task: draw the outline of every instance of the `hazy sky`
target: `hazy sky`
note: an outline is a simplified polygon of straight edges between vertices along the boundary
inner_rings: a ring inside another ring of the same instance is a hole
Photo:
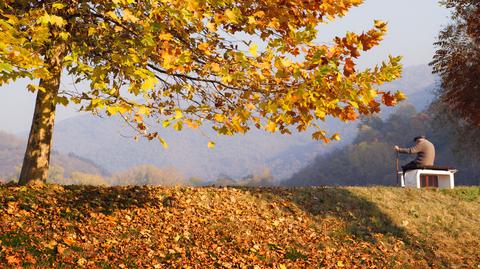
[[[404,56],[402,63],[406,66],[426,64],[431,60],[434,50],[433,44],[439,31],[448,21],[448,11],[438,5],[438,0],[365,0],[364,4],[360,7],[352,9],[347,16],[320,28],[320,37],[321,41],[327,41],[336,35],[340,35],[347,31],[361,32],[370,29],[373,25],[373,19],[379,19],[389,22],[389,31],[383,43],[364,55],[361,60],[361,66],[372,66],[388,58],[388,54]],[[22,80],[0,88],[0,130],[16,133],[28,131],[31,121],[35,101],[33,94],[26,91],[27,81]],[[61,120],[76,115],[73,109],[58,107],[57,120]]]

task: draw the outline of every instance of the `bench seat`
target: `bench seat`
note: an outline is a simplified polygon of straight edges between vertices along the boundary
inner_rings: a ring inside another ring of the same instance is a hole
[[[454,189],[454,175],[458,170],[451,167],[439,166],[425,166],[423,167],[418,167],[415,169],[409,170],[404,173],[400,171],[401,183],[402,187],[416,188],[429,187],[437,187],[441,189]]]

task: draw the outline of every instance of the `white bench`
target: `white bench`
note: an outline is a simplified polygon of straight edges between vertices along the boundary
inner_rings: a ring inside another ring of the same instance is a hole
[[[412,188],[433,187],[437,187],[441,189],[453,189],[455,185],[454,182],[454,175],[458,170],[450,168],[436,169],[421,168],[417,169],[411,170],[406,171],[405,175],[401,172],[399,172],[402,187]]]

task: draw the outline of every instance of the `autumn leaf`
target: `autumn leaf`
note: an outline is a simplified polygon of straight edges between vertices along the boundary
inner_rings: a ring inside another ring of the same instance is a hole
[[[208,144],[208,148],[213,149],[216,145],[216,143],[212,141],[209,141]]]
[[[385,93],[384,95],[383,93],[382,100],[383,104],[385,104],[387,106],[393,106],[397,104],[397,100],[396,100],[395,96],[394,96],[389,93]]]
[[[354,73],[355,73],[355,65],[352,59],[351,58],[347,58],[345,61],[344,72],[345,76],[347,76],[347,77]]]
[[[341,136],[338,134],[334,134],[331,138],[331,140],[336,140],[337,141],[341,140]]]
[[[271,121],[266,125],[265,129],[270,132],[275,132],[277,127],[277,124],[275,122]]]
[[[249,52],[253,55],[251,56],[258,57],[258,45],[254,43],[254,44],[251,45],[249,49]]]
[[[167,143],[163,138],[159,137],[158,138],[158,139],[163,147],[166,149],[168,149],[168,147],[169,147]]]
[[[402,101],[406,99],[407,98],[405,94],[399,91],[398,90],[395,94],[395,99],[398,101]]]
[[[21,263],[21,259],[13,255],[12,256],[8,256],[5,258],[8,264],[11,265],[19,265]]]

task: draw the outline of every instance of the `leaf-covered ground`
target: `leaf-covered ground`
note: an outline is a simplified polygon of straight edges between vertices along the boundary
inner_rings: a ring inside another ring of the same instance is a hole
[[[4,267],[61,268],[320,268],[480,268],[480,188],[465,188],[452,191],[422,190],[407,190],[396,188],[308,188],[295,189],[265,188],[212,188],[104,187],[47,185],[43,187],[23,187],[2,185],[0,189],[0,262]]]

